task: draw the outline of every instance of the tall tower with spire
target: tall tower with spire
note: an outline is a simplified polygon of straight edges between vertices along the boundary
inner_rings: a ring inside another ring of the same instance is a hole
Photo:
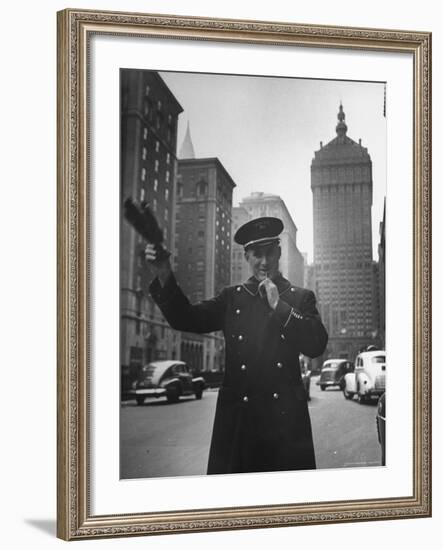
[[[372,162],[366,147],[348,137],[343,106],[340,102],[336,128],[336,137],[316,151],[311,166],[311,186],[313,197],[314,243],[314,280],[323,320],[329,332],[329,343],[327,352],[330,357],[347,357],[352,360],[359,349],[370,344],[377,344],[377,318],[376,265],[372,258],[372,235],[371,220],[372,198]]]
[[[188,120],[187,127],[185,137],[182,144],[179,155],[179,159],[195,159],[195,152],[191,136],[190,128],[190,124]]]

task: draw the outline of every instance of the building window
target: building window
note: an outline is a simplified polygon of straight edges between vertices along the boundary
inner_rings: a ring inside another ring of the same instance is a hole
[[[168,221],[168,209],[166,208],[165,207],[164,216],[165,221]]]
[[[141,277],[142,276],[138,275],[136,277],[136,290],[139,290],[141,287]]]
[[[159,100],[157,103],[157,110],[160,111],[162,107],[162,102]]]
[[[204,181],[200,181],[197,185],[197,195],[200,196],[205,196],[207,193],[207,183]]]
[[[167,153],[166,159],[166,163],[169,164],[170,164],[170,153]]]
[[[148,100],[145,100],[144,103],[143,110],[144,116],[147,116],[149,113],[149,104]]]
[[[140,190],[140,202],[143,202],[145,199],[145,190],[146,189],[142,188]]]
[[[183,185],[182,183],[178,183],[177,186],[177,193],[178,197],[182,197],[183,195]]]
[[[155,160],[155,164],[154,168],[155,172],[158,172],[159,170],[159,161],[157,160]]]
[[[158,191],[158,179],[154,179],[154,191]]]
[[[146,169],[144,168],[142,168],[141,175],[141,180],[144,182],[146,179]]]
[[[147,85],[145,87],[145,96],[148,96],[150,91],[150,87],[151,86]]]
[[[143,147],[142,152],[142,159],[145,160],[146,160],[147,156],[147,151],[146,147]]]
[[[166,188],[165,191],[165,200],[169,200],[169,189]]]
[[[148,129],[145,127],[143,130],[143,139],[146,140],[148,136]]]
[[[153,210],[154,212],[157,211],[157,201],[154,197],[153,202]]]
[[[158,141],[156,141],[155,147],[155,151],[158,152],[159,152],[160,146],[160,142]]]
[[[166,177],[165,175],[166,181],[167,182],[169,182],[170,176],[170,172],[168,171],[166,171]]]

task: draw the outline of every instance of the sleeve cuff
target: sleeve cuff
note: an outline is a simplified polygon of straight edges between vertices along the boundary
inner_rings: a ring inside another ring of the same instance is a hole
[[[302,320],[303,318],[302,314],[293,308],[283,300],[279,300],[276,307],[274,311],[274,316],[283,327],[286,328],[292,318],[299,319],[297,320]]]

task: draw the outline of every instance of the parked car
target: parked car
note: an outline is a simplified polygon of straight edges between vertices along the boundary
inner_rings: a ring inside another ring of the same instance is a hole
[[[377,411],[376,422],[378,438],[379,442],[381,446],[381,460],[383,467],[385,464],[385,445],[386,423],[386,419],[385,398],[386,394],[384,392],[379,399],[377,406]]]
[[[323,363],[323,364],[319,380],[317,382],[323,392],[328,387],[332,387],[337,386],[341,389],[343,389],[344,380],[344,376],[348,373],[353,371],[353,363],[346,359],[336,359],[329,359]]]
[[[139,378],[133,382],[130,394],[135,398],[138,405],[142,405],[146,397],[166,397],[169,403],[173,403],[178,402],[180,397],[194,394],[197,399],[201,399],[205,386],[205,382],[202,376],[193,377],[184,361],[168,360],[150,362],[142,368]]]
[[[385,382],[386,354],[384,350],[362,352],[356,356],[354,373],[350,373],[345,376],[344,381],[343,394],[346,399],[352,399],[356,394],[360,403],[364,403],[374,397],[379,397],[385,392]]]
[[[306,394],[306,396],[308,401],[311,399],[310,394],[311,372],[311,370],[309,370],[307,365],[303,364],[301,366],[301,375],[302,381]]]

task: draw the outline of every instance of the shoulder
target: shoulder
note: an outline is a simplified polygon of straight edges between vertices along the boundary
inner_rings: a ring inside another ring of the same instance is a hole
[[[315,296],[312,290],[297,286],[292,284],[289,281],[285,280],[280,291],[280,298],[281,298],[292,305],[298,305],[298,306],[307,301],[315,300]]]
[[[238,284],[224,287],[222,291],[222,293],[226,296],[233,296],[241,294],[241,293],[246,291],[246,289],[243,283]]]

